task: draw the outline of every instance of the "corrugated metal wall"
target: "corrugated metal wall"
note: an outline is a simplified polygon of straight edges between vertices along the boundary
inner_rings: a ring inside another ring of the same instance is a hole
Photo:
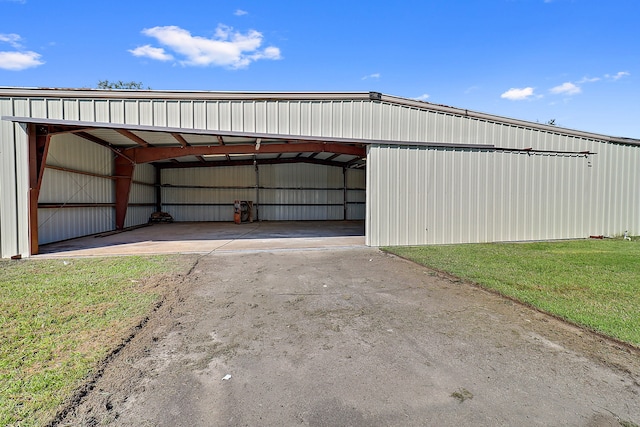
[[[176,221],[233,221],[233,200],[250,200],[258,205],[260,220],[342,220],[344,216],[345,183],[342,168],[308,164],[282,164],[280,165],[260,165],[257,173],[253,166],[174,169],[166,169],[162,171],[162,202],[163,210],[171,214]],[[347,219],[364,219],[365,175],[363,170],[347,170]]]
[[[16,255],[28,256],[29,247],[28,218],[28,172],[27,163],[28,155],[27,132],[22,126],[0,120],[0,257],[7,258]],[[13,115],[26,112],[20,108],[14,108],[12,100],[7,98],[0,98],[0,115]]]
[[[162,210],[171,214],[176,221],[233,221],[233,204],[235,199],[244,200],[255,200],[255,172],[252,166],[242,166],[240,167],[192,168],[180,169],[164,169],[161,174],[162,194]]]
[[[43,244],[113,230],[115,226],[115,189],[113,176],[113,153],[105,147],[90,143],[72,134],[62,134],[52,137],[49,149],[39,200],[38,218],[39,228],[39,243]],[[154,166],[142,164],[135,167],[125,226],[132,226],[146,223],[150,215],[155,209]]]
[[[155,167],[149,164],[140,164],[135,166],[129,198],[129,205],[125,220],[125,227],[129,227],[142,224],[147,223],[152,213],[156,211],[155,200],[156,202],[155,176],[156,172]]]
[[[107,149],[95,144],[89,144],[79,137],[69,134],[55,135],[51,140],[39,198],[38,221],[39,243],[44,244],[90,234],[111,230],[115,221],[113,208],[108,206],[90,206],[99,204],[108,205],[114,203],[114,187],[112,179],[108,178],[112,173],[112,153]],[[42,205],[49,205],[45,209]]]
[[[367,178],[368,198],[366,227],[367,244],[375,246],[539,240],[544,239],[582,238],[592,235],[621,235],[626,229],[635,234],[640,233],[640,210],[637,189],[640,152],[637,147],[590,143],[583,143],[596,154],[582,155],[465,149],[447,149],[374,146],[369,148]]]

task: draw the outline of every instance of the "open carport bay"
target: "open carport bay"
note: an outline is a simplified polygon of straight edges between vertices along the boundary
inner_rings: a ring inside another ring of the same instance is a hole
[[[160,223],[115,233],[99,234],[41,246],[41,256],[52,257],[99,256],[110,255],[149,254],[172,253],[208,253],[214,251],[328,248],[358,246],[364,246],[364,221],[264,221],[238,224],[227,222],[202,222]]]

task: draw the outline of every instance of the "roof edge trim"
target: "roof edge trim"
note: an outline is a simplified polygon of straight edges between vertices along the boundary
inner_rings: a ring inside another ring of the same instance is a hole
[[[467,117],[497,123],[503,123],[520,127],[548,132],[562,135],[575,136],[588,139],[605,141],[613,143],[629,145],[640,145],[640,139],[621,137],[617,137],[549,125],[484,113],[474,111],[460,108],[437,104],[389,95],[383,95],[380,101],[400,105],[426,110],[431,110],[453,115]]]
[[[0,87],[0,96],[33,97],[74,98],[97,98],[120,99],[183,99],[187,98],[191,100],[370,100],[371,92],[362,92],[358,91],[348,92],[331,91],[323,92],[318,91],[302,92],[259,92],[206,91],[168,90],[124,90],[57,88],[28,88]]]
[[[232,137],[241,137],[297,141],[371,145],[388,145],[423,146],[453,148],[478,148],[483,149],[494,148],[494,145],[488,144],[448,143],[432,142],[410,141],[376,140],[345,138],[305,135],[274,134],[230,131],[203,129],[166,127],[154,126],[80,121],[8,116],[1,116],[1,120],[17,123],[24,123],[41,125],[77,127],[79,129],[123,129],[131,131],[163,132],[168,133],[223,136]]]

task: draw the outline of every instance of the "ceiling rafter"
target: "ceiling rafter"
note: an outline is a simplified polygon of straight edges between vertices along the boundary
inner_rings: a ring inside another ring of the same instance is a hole
[[[216,137],[218,142],[221,146],[224,146],[225,144],[223,137],[221,135],[217,135]],[[231,161],[229,154],[225,154],[225,157],[227,161]]]
[[[150,147],[151,145],[146,141],[142,138],[130,131],[125,129],[115,129],[115,131],[133,141],[137,144],[143,147]]]
[[[185,147],[190,146],[190,145],[181,134],[175,133],[171,133],[172,136],[179,142],[182,147]]]
[[[116,154],[128,160],[133,164],[134,162],[130,157],[123,153],[123,151],[119,148],[110,143],[84,131],[74,132],[74,134],[82,138],[107,148]]]
[[[355,167],[360,167],[356,164],[360,163],[363,165],[367,164],[366,163],[366,158],[365,156],[361,156],[351,160],[345,163],[345,167],[350,167],[356,165]]]

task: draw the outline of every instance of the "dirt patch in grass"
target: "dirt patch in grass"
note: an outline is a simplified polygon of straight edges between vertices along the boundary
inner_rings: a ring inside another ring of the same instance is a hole
[[[0,424],[26,426],[43,425],[53,418],[61,406],[68,406],[77,400],[83,389],[97,376],[108,359],[128,342],[134,334],[148,319],[151,311],[162,303],[167,289],[173,289],[181,268],[176,257],[130,257],[126,258],[0,261],[0,390]]]

